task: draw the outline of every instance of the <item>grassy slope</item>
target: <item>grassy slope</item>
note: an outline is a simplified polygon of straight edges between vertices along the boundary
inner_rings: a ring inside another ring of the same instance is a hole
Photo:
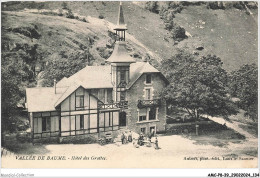
[[[193,52],[197,46],[203,45],[205,49],[201,54],[214,54],[218,56],[223,60],[225,69],[231,71],[238,68],[243,64],[257,62],[257,52],[258,48],[257,37],[257,10],[252,10],[255,18],[248,15],[244,12],[236,9],[220,10],[215,10],[207,9],[205,5],[197,6],[187,6],[181,13],[176,15],[175,21],[186,29],[192,36],[173,47],[171,39],[168,42],[163,39],[168,37],[167,32],[164,28],[163,22],[158,15],[150,12],[131,2],[124,2],[123,6],[125,18],[125,20],[128,26],[128,32],[152,51],[158,54],[163,58],[169,58],[175,51],[176,47],[181,48],[186,46]],[[78,3],[74,2],[70,2],[68,5],[75,13],[97,17],[101,14],[106,17],[104,19],[116,24],[118,8],[118,2],[105,2],[105,4],[100,2],[86,3],[82,2]],[[59,8],[60,4],[56,4],[54,5],[48,5],[53,8]],[[201,19],[205,24],[198,23]],[[196,26],[202,26],[205,28],[198,28]]]
[[[184,46],[184,43],[189,43],[186,45],[190,46],[198,44],[198,45],[202,44],[205,49],[205,53],[215,54],[220,57],[224,62],[224,67],[230,71],[231,70],[236,69],[243,64],[257,62],[257,52],[258,48],[257,35],[257,23],[254,18],[241,11],[236,9],[225,10],[213,10],[207,9],[203,6],[198,7],[189,7],[181,12],[183,13],[177,15],[176,21],[184,27],[193,37],[189,38],[188,40],[184,40],[181,46]],[[199,23],[199,19],[206,23],[205,24]],[[201,26],[205,28],[199,28],[195,26]]]
[[[30,13],[16,12],[3,12],[2,15],[2,38],[11,41],[9,42],[15,44],[22,43],[37,44],[41,46],[42,50],[51,54],[61,51],[80,50],[80,44],[86,46],[90,45],[89,44],[87,36],[94,36],[95,32],[91,31],[88,27],[86,23],[81,22],[60,17],[52,16],[38,15]],[[41,36],[39,39],[32,39],[20,33],[16,33],[12,31],[6,30],[9,28],[33,28],[37,30]]]
[[[31,46],[35,44],[39,45],[39,49],[44,53],[43,57],[49,57],[52,55],[59,54],[60,52],[64,52],[68,55],[73,55],[73,53],[80,51],[84,51],[85,49],[90,48],[90,51],[93,56],[95,60],[94,64],[99,64],[100,62],[104,62],[104,59],[98,53],[97,48],[100,44],[105,43],[110,39],[111,39],[108,35],[108,31],[109,29],[104,20],[89,18],[90,23],[82,22],[78,20],[65,18],[65,17],[47,15],[35,14],[36,13],[21,12],[7,11],[2,13],[2,38],[3,42],[8,43],[11,49],[4,49],[3,52],[15,51],[17,49],[12,49],[12,46],[16,46],[18,44],[22,46],[28,45]],[[31,38],[22,33],[11,30],[9,29],[23,29],[26,31],[29,29],[36,29],[41,36],[39,39]],[[130,42],[129,45],[134,52],[140,52],[137,50],[144,50],[140,47]]]
[[[241,11],[233,9],[229,10],[215,10],[207,9],[205,5],[199,6],[190,6],[185,8],[181,13],[176,15],[175,21],[186,29],[192,36],[184,40],[177,45],[173,46],[172,40],[168,42],[163,39],[168,36],[162,21],[158,15],[150,12],[131,2],[124,2],[123,5],[125,20],[128,26],[128,32],[152,51],[163,58],[169,58],[175,51],[177,47],[181,48],[187,46],[192,51],[194,51],[196,46],[203,45],[205,49],[199,53],[204,54],[215,54],[223,60],[225,68],[229,71],[236,69],[243,64],[248,63],[257,62],[257,22],[250,16]],[[101,13],[108,22],[116,23],[118,10],[118,2],[67,2],[69,8],[71,8],[73,12],[80,15],[98,17]],[[60,9],[62,2],[44,2],[44,9]],[[28,6],[25,2],[23,5],[17,6],[18,10]],[[81,33],[76,35],[80,36],[76,39],[84,39],[85,37],[81,37]],[[78,32],[86,33],[83,29],[78,29]],[[65,25],[65,28],[74,28],[70,25]],[[72,35],[71,32],[67,32],[62,35]],[[198,23],[200,19],[206,23],[204,24]],[[197,28],[196,25],[204,26],[204,28]],[[44,24],[45,20],[37,22]],[[65,36],[66,40],[70,41],[72,40]],[[253,11],[256,18],[258,13]],[[96,33],[94,28],[92,32]]]

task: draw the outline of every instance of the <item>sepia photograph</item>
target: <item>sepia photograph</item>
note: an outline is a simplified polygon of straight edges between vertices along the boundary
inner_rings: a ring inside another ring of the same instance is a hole
[[[187,168],[258,168],[258,1],[2,1],[1,6],[1,168]],[[259,172],[249,175],[259,178]]]

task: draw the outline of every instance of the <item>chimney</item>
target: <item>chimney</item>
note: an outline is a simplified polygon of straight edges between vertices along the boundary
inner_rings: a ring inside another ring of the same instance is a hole
[[[55,95],[56,93],[56,79],[54,79],[54,85]]]

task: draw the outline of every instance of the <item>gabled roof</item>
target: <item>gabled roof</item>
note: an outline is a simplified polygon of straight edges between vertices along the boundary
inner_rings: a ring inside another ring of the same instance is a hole
[[[58,83],[57,81],[56,87],[65,87],[69,86],[69,82],[67,77],[62,78]]]
[[[55,94],[55,91],[53,87],[38,87],[34,88],[26,88],[26,96],[28,112],[39,112],[50,111],[54,111],[55,109],[54,105],[57,100],[62,94]]]
[[[68,87],[66,91],[60,96],[56,102],[55,101],[54,107],[56,107],[63,101],[71,94],[81,86],[81,84],[75,82],[75,83]]]
[[[113,88],[113,86],[111,80],[111,66],[107,66],[104,65],[100,66],[87,66],[81,70],[70,77],[66,79],[67,78],[64,78],[60,81],[57,84],[58,87],[63,86],[70,86],[74,83],[76,82],[81,84],[85,89],[102,88]]]
[[[136,60],[129,55],[126,49],[126,42],[124,41],[117,41],[115,44],[115,46],[112,54],[106,61],[106,62],[113,63],[134,63]]]
[[[130,82],[127,87],[128,89],[132,87],[131,86],[143,75],[141,74],[148,73],[160,73],[160,72],[147,62],[135,62],[137,63],[132,63],[130,66]]]
[[[57,106],[69,96],[73,92],[80,87],[87,89],[104,88],[113,88],[111,81],[111,76],[110,72],[112,66],[109,65],[105,66],[88,66],[84,68],[75,74],[68,78],[65,77],[56,84],[56,95],[54,87],[46,87],[28,88],[26,89],[27,103],[28,112],[35,112],[54,111]],[[158,73],[167,81],[163,75],[160,72],[147,62],[138,62],[130,64],[130,82],[127,87],[128,89],[145,73]]]

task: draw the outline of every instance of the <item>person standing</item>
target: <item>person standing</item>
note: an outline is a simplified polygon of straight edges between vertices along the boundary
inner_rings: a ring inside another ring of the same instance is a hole
[[[158,150],[159,148],[158,144],[158,140],[156,136],[155,145],[155,149]]]
[[[124,132],[122,132],[121,139],[122,144],[124,144],[125,140],[125,137]]]
[[[128,137],[128,142],[132,142],[132,134],[130,130]]]
[[[128,143],[127,142],[127,132],[124,132],[124,144]]]

